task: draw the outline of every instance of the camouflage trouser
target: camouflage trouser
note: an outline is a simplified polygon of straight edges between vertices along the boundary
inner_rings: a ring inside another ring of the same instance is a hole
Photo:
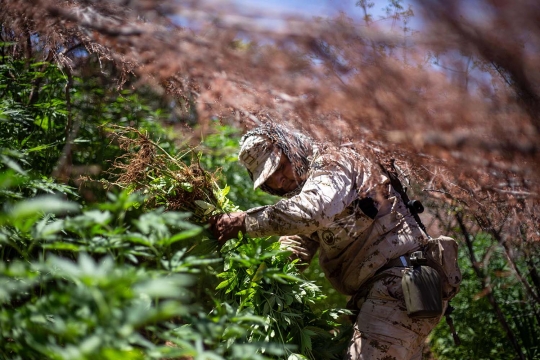
[[[421,360],[423,345],[429,333],[439,322],[440,318],[420,319],[412,319],[407,316],[401,285],[401,277],[395,276],[389,276],[377,281],[373,285],[366,298],[359,301],[358,306],[360,310],[354,326],[354,332],[345,359],[382,360]]]

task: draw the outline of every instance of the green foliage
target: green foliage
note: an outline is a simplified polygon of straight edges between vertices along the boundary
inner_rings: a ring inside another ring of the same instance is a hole
[[[479,278],[470,264],[468,250],[465,246],[461,246],[459,262],[463,275],[460,293],[451,302],[455,309],[452,315],[456,329],[462,341],[461,347],[454,345],[450,331],[446,323],[442,321],[431,335],[432,350],[439,359],[508,359],[516,357],[516,353],[499,321],[495,312],[487,297],[487,291],[482,286]],[[473,241],[473,251],[479,260],[489,254],[489,260],[483,269],[485,277],[490,280],[490,286],[493,294],[512,330],[517,336],[520,344],[526,353],[527,359],[540,359],[540,350],[538,342],[540,335],[540,325],[537,321],[540,310],[533,302],[528,300],[523,288],[509,268],[503,249],[492,240],[487,234],[479,233]]]
[[[200,154],[198,158],[191,157],[191,164],[187,163],[187,155],[194,150],[189,149],[176,156],[169,154],[164,148],[137,129],[114,126],[114,135],[121,147],[127,153],[116,159],[113,166],[118,178],[112,183],[128,190],[140,192],[146,195],[145,207],[163,206],[168,210],[177,210],[188,211],[192,213],[190,220],[200,223],[206,224],[211,216],[222,213],[236,211],[237,207],[232,204],[227,197],[230,187],[226,185],[222,190],[218,185],[217,175],[202,168],[200,164]]]
[[[145,198],[131,186],[121,193],[106,192],[100,183],[88,182],[78,189],[50,178],[68,154],[71,186],[77,174],[104,171],[121,154],[120,143],[109,138],[113,124],[134,128],[160,147],[161,155],[179,159],[188,151],[185,147],[175,147],[172,134],[156,121],[165,117],[162,101],[147,91],[118,90],[110,85],[115,73],[110,67],[92,68],[92,61],[75,76],[51,64],[3,57],[0,61],[0,318],[0,357],[11,359],[137,359],[160,358],[237,359],[287,358],[338,359],[350,336],[350,325],[344,325],[344,297],[330,287],[315,260],[303,274],[288,259],[289,253],[281,250],[275,239],[242,237],[229,242],[218,251],[204,226],[191,223],[195,212],[204,220],[208,215],[274,203],[276,198],[253,188],[247,172],[237,162],[239,130],[214,123],[214,133],[206,137],[193,158],[185,157],[187,165],[213,170],[221,168],[221,177],[210,177],[209,198],[177,203],[179,209],[190,209],[191,213],[164,210],[180,190],[190,193],[200,189],[191,178],[178,179],[176,171],[184,168],[165,161],[162,175],[148,170],[152,179]],[[461,246],[460,263],[464,276],[461,291],[452,303],[456,308],[453,318],[464,345],[456,347],[444,321],[431,334],[432,352],[440,359],[506,359],[516,356],[468,259],[467,249]],[[473,243],[476,256],[490,255],[482,268],[494,295],[528,359],[539,359],[540,313],[510,269],[502,249],[484,234],[478,234]],[[521,274],[529,274],[528,264],[518,263]]]
[[[54,164],[48,159],[57,159],[64,143],[67,120],[67,109],[63,91],[67,82],[66,76],[55,66],[50,66],[46,63],[35,63],[28,65],[27,60],[16,60],[5,57],[0,65],[0,90],[2,94],[0,102],[0,132],[2,136],[0,140],[0,148],[10,150],[8,155],[4,149],[2,157],[15,157],[25,162],[30,168],[41,169],[46,174],[52,172]]]
[[[240,310],[227,305],[200,302],[192,292],[197,276],[204,272],[213,273],[213,266],[222,261],[213,254],[195,255],[189,250],[203,229],[186,221],[188,214],[158,210],[143,212],[136,208],[143,200],[138,196],[124,192],[116,196],[111,194],[108,202],[85,207],[55,196],[42,196],[6,205],[0,215],[0,242],[2,246],[2,260],[0,268],[0,301],[2,305],[0,312],[0,353],[3,358],[18,359],[111,359],[122,357],[138,359],[188,356],[203,357],[210,352],[215,359],[226,357],[231,353],[249,354],[241,344],[250,332],[254,323],[263,323],[247,309]],[[232,343],[224,347],[222,342],[228,339],[231,328],[241,348]],[[280,349],[270,347],[269,354],[281,354]],[[183,336],[187,330],[190,336]],[[243,355],[236,358],[249,358]]]
[[[338,310],[313,311],[313,305],[324,298],[317,285],[303,279],[278,244],[270,239],[242,239],[231,242],[218,253],[203,226],[192,224],[192,214],[165,210],[171,195],[181,189],[189,194],[200,189],[192,178],[178,179],[178,170],[193,170],[193,166],[220,167],[225,175],[232,175],[232,186],[218,186],[218,178],[210,177],[209,197],[178,205],[200,212],[204,216],[238,209],[231,198],[241,201],[245,208],[274,201],[274,197],[253,194],[247,173],[236,164],[238,133],[230,127],[221,127],[206,140],[203,150],[186,169],[164,161],[169,177],[150,171],[151,180],[145,198],[131,186],[119,193],[108,192],[103,200],[88,205],[89,194],[87,188],[77,189],[54,181],[49,175],[55,172],[65,156],[69,155],[69,166],[89,169],[89,163],[104,169],[121,154],[118,141],[102,139],[110,134],[111,126],[101,126],[109,121],[137,126],[140,133],[148,134],[148,142],[158,144],[163,156],[178,159],[186,150],[175,148],[166,131],[153,121],[163,115],[159,110],[152,110],[154,100],[129,91],[118,94],[101,84],[102,78],[82,79],[64,72],[55,65],[3,58],[0,76],[0,89],[4,95],[0,109],[0,199],[3,205],[0,211],[0,357],[14,359],[134,359],[190,357],[200,359],[337,358],[347,336],[336,320],[344,311]]]
[[[47,176],[61,177],[73,184],[80,185],[79,176],[96,174],[109,168],[112,160],[121,154],[118,144],[108,139],[109,131],[104,125],[111,123],[136,126],[142,130],[149,130],[154,139],[164,136],[167,132],[156,122],[165,116],[156,100],[143,90],[119,90],[111,85],[111,79],[103,75],[104,69],[100,67],[93,69],[91,65],[100,63],[95,58],[93,63],[90,58],[86,68],[82,68],[83,78],[49,62],[34,62],[30,59],[17,59],[7,56],[0,59],[0,135],[0,157],[3,165],[21,173],[22,168],[29,169],[36,184],[34,188],[37,192],[48,191],[39,187],[53,186]],[[103,188],[100,183],[96,188],[91,182],[87,182],[80,193],[89,200],[103,199]],[[164,148],[171,149],[172,142],[161,142]],[[13,45],[4,43],[0,45],[7,47]]]
[[[295,266],[287,260],[289,253],[279,250],[277,243],[268,239],[242,239],[230,242],[222,250],[225,268],[215,252],[204,251],[209,240],[202,228],[187,221],[189,214],[158,210],[145,211],[139,206],[144,200],[136,193],[123,192],[117,195],[109,194],[109,201],[84,207],[51,194],[6,204],[0,215],[0,239],[4,267],[0,267],[0,281],[3,285],[0,294],[2,323],[0,327],[3,355],[9,358],[33,359],[43,357],[61,359],[113,358],[119,356],[138,358],[158,358],[168,356],[208,356],[212,358],[259,358],[290,355],[297,351],[311,358],[331,359],[337,358],[345,337],[334,331],[337,327],[336,319],[343,311],[331,310],[315,315],[309,306],[323,298],[318,287],[300,278]],[[211,279],[202,290],[195,279],[209,279],[217,269],[223,269],[218,276],[223,281],[215,288],[221,292],[214,296],[194,296],[211,292]],[[3,174],[4,184],[16,184]],[[340,340],[335,347],[329,345],[333,339]]]
[[[251,335],[254,339],[281,343],[285,351],[295,356],[286,345],[295,344],[300,353],[309,358],[326,359],[339,359],[349,337],[343,337],[343,333],[347,333],[348,328],[340,327],[337,320],[341,315],[348,314],[347,310],[337,309],[328,309],[315,313],[312,306],[325,298],[319,287],[312,282],[303,280],[294,262],[289,261],[290,252],[280,250],[279,243],[270,239],[244,237],[238,240],[231,240],[220,250],[224,256],[224,271],[217,276],[223,280],[216,289],[221,289],[221,298],[240,308],[251,308],[255,314],[263,317],[264,323],[254,328]]]

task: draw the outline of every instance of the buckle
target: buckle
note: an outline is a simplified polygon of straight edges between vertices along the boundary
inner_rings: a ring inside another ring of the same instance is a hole
[[[427,259],[424,255],[422,251],[416,251],[410,254],[410,260],[412,265],[415,266],[423,265],[427,265]]]

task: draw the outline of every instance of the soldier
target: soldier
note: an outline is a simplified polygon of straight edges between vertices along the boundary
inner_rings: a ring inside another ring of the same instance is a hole
[[[401,284],[402,269],[409,264],[408,254],[421,248],[428,240],[417,224],[398,193],[393,188],[377,163],[349,148],[319,144],[305,135],[279,125],[266,124],[245,134],[240,143],[239,161],[248,171],[254,183],[253,187],[284,198],[275,204],[219,216],[210,221],[212,230],[221,243],[237,236],[239,231],[254,237],[279,235],[281,244],[304,262],[309,263],[319,249],[319,263],[327,278],[336,290],[351,297],[350,305],[358,311],[353,334],[345,359],[421,359],[423,345],[429,333],[440,320],[440,316],[426,319],[414,319],[407,316]]]

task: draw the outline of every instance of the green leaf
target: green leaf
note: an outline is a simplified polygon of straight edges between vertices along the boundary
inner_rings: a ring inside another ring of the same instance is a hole
[[[176,274],[176,275],[164,278],[153,279],[142,284],[136,286],[134,290],[140,294],[144,294],[152,298],[184,298],[186,294],[182,288],[191,284],[192,282],[192,278],[185,275],[180,275]]]
[[[304,329],[300,332],[301,338],[301,344],[302,352],[306,353],[306,350],[312,350],[312,346],[311,337],[315,333],[309,330]]]
[[[277,273],[272,275],[272,277],[277,280],[277,278],[278,278],[291,281],[294,282],[304,282],[305,280],[291,274],[279,273]]]
[[[39,67],[45,65],[50,65],[50,63],[49,62],[41,61],[42,62],[37,62],[30,65],[30,67],[34,68],[35,67]]]
[[[314,336],[330,337],[330,333],[328,331],[316,326],[306,326],[304,329],[305,332],[309,335],[313,337]]]
[[[64,250],[76,252],[83,251],[80,245],[72,244],[74,243],[60,242],[53,242],[55,243],[45,244],[41,246],[45,249],[56,250]]]
[[[230,186],[227,185],[222,191],[222,194],[220,194],[224,197],[227,196],[227,195],[230,191],[231,187],[230,189]]]
[[[4,155],[1,155],[0,157],[2,161],[1,162],[18,173],[22,175],[27,175],[26,171],[16,162],[10,158]]]
[[[180,187],[184,190],[188,192],[192,192],[193,190],[193,185],[191,183],[187,182],[182,182],[180,185]]]
[[[200,200],[195,200],[196,205],[205,210],[209,210],[211,211],[215,209],[215,206],[207,202]]]
[[[11,219],[20,219],[29,217],[36,214],[48,213],[59,214],[64,214],[70,212],[77,212],[80,210],[80,206],[74,202],[64,200],[54,196],[45,195],[17,203],[11,208],[10,215]]]
[[[10,169],[8,170],[0,173],[0,189],[6,189],[14,187],[24,183],[24,181],[27,179],[17,174],[12,170]]]
[[[49,148],[53,148],[53,147],[57,146],[57,143],[51,143],[53,144],[41,145],[37,146],[26,150],[28,154],[29,153],[34,152],[38,152]]]
[[[264,273],[268,267],[267,266],[265,262],[262,262],[259,266],[257,270],[252,279],[253,282],[257,282],[263,278]]]
[[[277,311],[280,312],[283,310],[283,302],[280,297],[276,296],[276,298],[275,299],[278,306],[278,307]]]
[[[144,245],[148,247],[152,246],[152,244],[153,244],[151,240],[145,237],[140,234],[134,235],[136,234],[130,234],[124,238],[126,239],[126,240],[133,243]]]
[[[109,223],[112,219],[112,214],[108,211],[91,210],[89,211],[85,211],[83,214],[84,217],[96,224],[103,225],[105,225]]]
[[[203,229],[204,228],[200,227],[198,228],[194,228],[186,230],[180,233],[173,236],[173,237],[161,240],[160,243],[161,245],[168,246],[176,242],[181,241],[192,238],[199,235],[202,231]]]
[[[229,285],[233,280],[234,279],[230,278],[226,280],[225,280],[218,284],[218,287],[217,285],[216,290],[219,290],[228,287]]]

